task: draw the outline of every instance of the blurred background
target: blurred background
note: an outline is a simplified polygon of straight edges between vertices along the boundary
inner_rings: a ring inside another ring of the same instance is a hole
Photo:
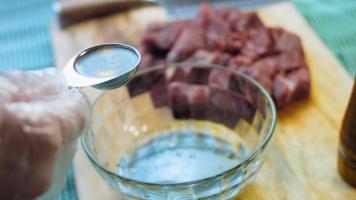
[[[21,69],[35,69],[53,66],[54,60],[51,45],[49,23],[55,16],[51,5],[57,0],[14,0],[10,1],[6,0],[0,0],[1,4],[0,11],[1,16],[0,21],[0,69],[10,69],[14,68]],[[352,0],[292,0],[292,2],[298,10],[305,18],[333,52],[352,76],[355,74],[356,58],[356,26],[356,2]],[[265,5],[270,3],[284,1],[282,0],[236,0],[232,2],[243,8],[248,8]]]
[[[57,18],[52,8],[53,3],[57,0],[0,0],[0,69],[16,69],[27,70],[53,67],[55,63],[52,47],[50,32],[50,23]],[[293,4],[320,37],[326,44],[343,65],[351,77],[355,77],[356,65],[356,0],[291,0]],[[276,2],[284,1],[282,0],[236,0],[232,2],[238,7],[245,9],[249,9]],[[58,199],[77,199],[76,195],[72,169],[70,169],[67,178],[67,184]]]

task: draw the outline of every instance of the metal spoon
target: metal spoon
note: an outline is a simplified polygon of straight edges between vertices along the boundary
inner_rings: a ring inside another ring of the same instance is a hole
[[[122,86],[131,79],[136,72],[141,59],[140,53],[134,47],[120,43],[112,43],[108,44],[101,44],[86,49],[74,56],[66,65],[63,71],[66,80],[69,86],[77,90],[83,87],[92,87],[103,90],[112,89]]]

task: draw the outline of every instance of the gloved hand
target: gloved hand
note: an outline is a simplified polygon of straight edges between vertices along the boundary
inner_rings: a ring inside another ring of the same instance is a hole
[[[87,124],[87,119],[89,115],[89,106],[82,94],[70,92],[67,87],[62,85],[63,83],[55,74],[45,70],[46,71],[28,72],[0,72],[0,197],[7,200],[18,199],[35,199],[48,190],[52,182],[53,172],[56,162],[58,154],[66,145],[76,140]]]

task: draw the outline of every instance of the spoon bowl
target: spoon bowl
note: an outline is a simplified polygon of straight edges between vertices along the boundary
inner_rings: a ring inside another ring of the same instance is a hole
[[[102,44],[90,47],[80,52],[71,59],[66,65],[63,71],[66,80],[69,86],[74,88],[91,87],[98,89],[105,90],[118,88],[128,82],[134,75],[137,69],[141,59],[140,53],[134,47],[120,43],[109,43],[107,44]]]

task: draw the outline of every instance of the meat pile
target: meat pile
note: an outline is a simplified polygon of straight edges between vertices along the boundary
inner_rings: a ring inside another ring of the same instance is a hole
[[[252,121],[257,109],[263,114],[266,110],[262,103],[261,92],[256,90],[258,87],[248,82],[240,76],[234,74],[229,71],[212,68],[207,68],[205,65],[197,64],[192,65],[184,63],[182,64],[173,64],[174,67],[166,67],[159,70],[149,71],[143,74],[135,76],[127,85],[130,96],[133,97],[146,92],[150,94],[153,104],[156,108],[166,106],[171,108],[173,116],[177,119],[206,119],[223,124],[229,127],[234,127],[240,118],[252,123]]]
[[[190,61],[222,65],[232,69],[239,70],[255,79],[271,94],[278,108],[282,108],[292,102],[304,99],[308,97],[310,89],[310,76],[308,67],[305,61],[304,55],[300,39],[295,35],[280,28],[266,28],[255,12],[243,13],[238,10],[227,8],[223,8],[219,10],[215,10],[208,4],[203,4],[194,20],[179,20],[167,23],[155,24],[150,25],[143,36],[139,49],[142,54],[142,61],[140,67],[142,69],[159,64],[177,62]],[[224,79],[224,76],[218,76],[214,79]]]

